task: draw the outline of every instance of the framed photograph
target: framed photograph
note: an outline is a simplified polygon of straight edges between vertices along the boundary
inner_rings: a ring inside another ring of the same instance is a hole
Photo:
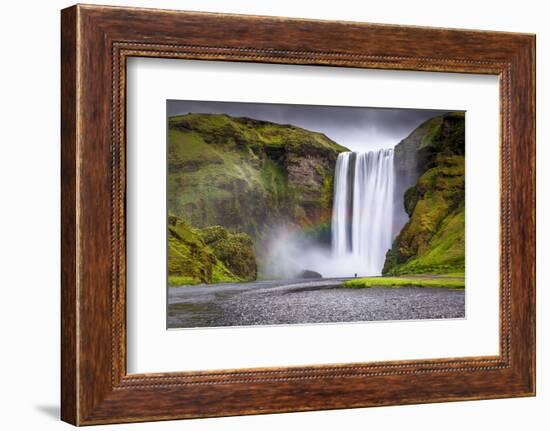
[[[81,5],[62,10],[62,156],[62,420],[82,425],[528,396],[535,395],[535,35]]]
[[[166,109],[168,114],[167,225],[168,328],[235,326],[465,318],[465,112],[431,110],[168,100]]]

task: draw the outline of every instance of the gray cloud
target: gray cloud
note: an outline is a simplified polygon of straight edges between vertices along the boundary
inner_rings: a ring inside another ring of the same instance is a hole
[[[250,103],[230,102],[195,101],[168,100],[167,105],[167,116],[191,113],[224,113],[231,116],[253,118],[283,124],[292,124],[310,130],[321,132],[340,144],[356,151],[363,151],[381,148],[393,147],[409,134],[424,121],[435,116],[440,115],[449,111],[441,110],[354,107],[307,105]]]

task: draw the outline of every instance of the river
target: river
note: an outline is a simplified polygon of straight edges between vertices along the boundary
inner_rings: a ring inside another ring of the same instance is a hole
[[[168,328],[185,328],[318,323],[396,320],[465,318],[465,291],[440,288],[373,288],[351,289],[342,287],[343,277],[335,279],[266,281],[175,287],[168,288]]]

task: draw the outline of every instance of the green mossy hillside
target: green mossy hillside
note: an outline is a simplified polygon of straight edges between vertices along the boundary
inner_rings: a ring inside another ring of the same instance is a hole
[[[409,158],[420,160],[419,175],[416,184],[405,191],[402,205],[410,218],[396,238],[391,249],[387,254],[383,274],[387,275],[445,273],[464,273],[465,257],[465,174],[464,143],[464,113],[451,113],[429,120],[412,134],[416,148],[408,137],[402,148],[396,147],[396,151],[402,159]]]
[[[199,228],[220,225],[232,231],[246,232],[255,240],[265,238],[270,228],[283,222],[303,226],[316,226],[319,221],[329,218],[332,205],[332,188],[335,162],[339,153],[347,150],[320,133],[310,131],[291,125],[284,125],[246,118],[237,118],[222,114],[188,114],[168,118],[168,206],[170,212]]]
[[[207,283],[235,282],[252,280],[256,278],[256,266],[251,238],[246,238],[246,234],[232,234],[219,227],[220,232],[218,241],[209,243],[204,239],[211,239],[208,233],[204,234],[199,230],[193,228],[187,223],[173,215],[168,215],[168,285],[173,286]],[[239,244],[240,250],[238,256],[231,256],[227,258],[227,250],[233,244]],[[239,259],[243,260],[244,264],[239,264]]]

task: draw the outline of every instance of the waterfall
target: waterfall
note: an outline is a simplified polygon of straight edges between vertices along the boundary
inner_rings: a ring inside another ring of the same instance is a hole
[[[394,178],[393,149],[382,149],[377,151],[361,152],[344,152],[339,155],[336,163],[332,220],[332,253],[336,258],[348,260],[346,267],[351,269],[359,275],[381,275],[386,253],[391,247],[392,235]]]

